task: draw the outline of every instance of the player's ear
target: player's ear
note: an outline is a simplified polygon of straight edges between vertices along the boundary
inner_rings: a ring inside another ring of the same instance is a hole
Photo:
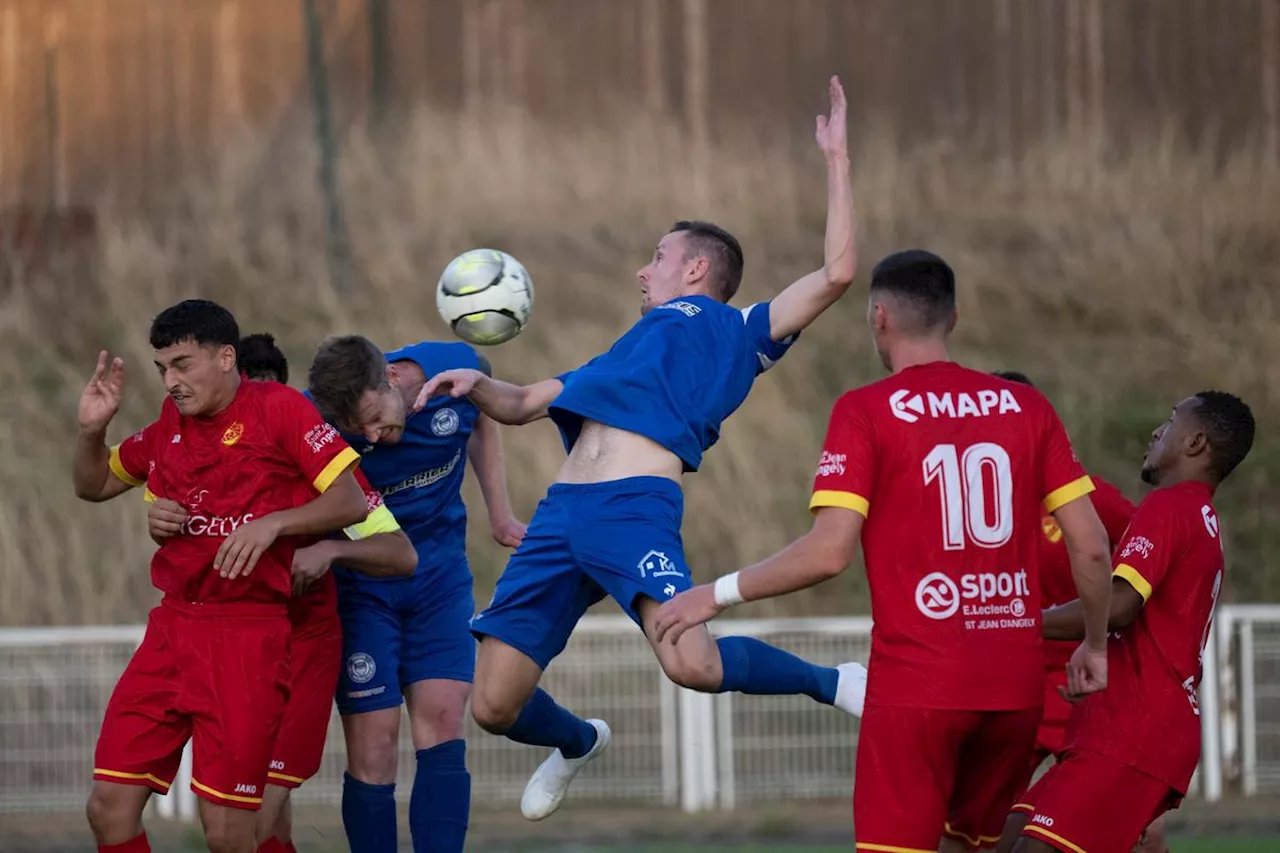
[[[220,346],[217,358],[218,358],[219,366],[223,372],[230,372],[236,368],[237,356],[236,347],[228,344]]]
[[[1204,430],[1197,426],[1190,430],[1183,443],[1184,451],[1187,456],[1194,457],[1209,451],[1209,443],[1207,435]]]
[[[958,319],[958,312],[953,309],[947,323],[946,330],[947,334],[949,335],[954,332]]]

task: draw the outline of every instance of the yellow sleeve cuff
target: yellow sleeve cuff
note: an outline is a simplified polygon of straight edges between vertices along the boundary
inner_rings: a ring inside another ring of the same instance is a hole
[[[137,487],[142,486],[144,481],[138,479],[130,474],[124,467],[120,457],[119,444],[110,448],[109,467],[114,476],[122,482],[132,487]]]
[[[324,493],[338,477],[358,461],[359,455],[351,447],[346,447],[326,466],[313,482],[315,489],[320,493]]]
[[[377,534],[394,532],[402,529],[394,515],[385,504],[381,504],[367,515],[365,520],[357,524],[345,528],[344,532],[348,538],[354,541],[366,539]]]
[[[153,503],[157,500],[157,496],[148,488],[144,488],[143,497],[144,502],[149,504]]]
[[[1153,591],[1152,585],[1134,568],[1127,564],[1121,564],[1113,570],[1113,577],[1121,578],[1130,584],[1141,596],[1144,602],[1148,601]]]
[[[1095,487],[1090,477],[1086,475],[1051,492],[1043,501],[1043,505],[1046,512],[1051,513],[1071,502],[1094,491]]]
[[[838,507],[854,511],[866,517],[869,510],[869,501],[860,495],[850,492],[834,490],[820,490],[814,492],[809,503],[810,511],[822,507]]]

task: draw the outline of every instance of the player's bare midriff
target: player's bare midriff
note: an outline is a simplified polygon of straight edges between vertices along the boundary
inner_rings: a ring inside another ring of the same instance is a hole
[[[684,467],[675,454],[648,438],[635,433],[587,420],[568,457],[559,471],[556,482],[585,484],[645,476],[665,477],[679,483]]]

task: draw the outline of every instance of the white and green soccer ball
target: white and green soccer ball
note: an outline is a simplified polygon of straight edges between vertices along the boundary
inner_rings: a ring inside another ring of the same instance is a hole
[[[533,283],[523,264],[503,251],[482,248],[468,251],[454,258],[444,270],[437,284],[437,305],[440,315],[458,337],[471,344],[487,346],[500,344],[514,338],[526,325],[530,317],[534,299]]]

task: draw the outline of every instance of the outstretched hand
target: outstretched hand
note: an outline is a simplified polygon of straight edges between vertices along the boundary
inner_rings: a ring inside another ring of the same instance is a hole
[[[847,156],[847,103],[844,91],[838,76],[833,75],[829,81],[829,90],[830,110],[829,115],[819,115],[816,119],[815,141],[826,156]]]
[[[433,396],[448,396],[459,399],[469,394],[484,375],[481,371],[472,369],[453,369],[436,374],[427,380],[420,391],[412,407],[414,413],[421,411]]]
[[[122,398],[124,375],[124,365],[122,359],[117,357],[108,361],[110,357],[108,351],[103,350],[99,354],[94,374],[82,393],[78,410],[79,427],[84,431],[104,431],[117,412]]]

